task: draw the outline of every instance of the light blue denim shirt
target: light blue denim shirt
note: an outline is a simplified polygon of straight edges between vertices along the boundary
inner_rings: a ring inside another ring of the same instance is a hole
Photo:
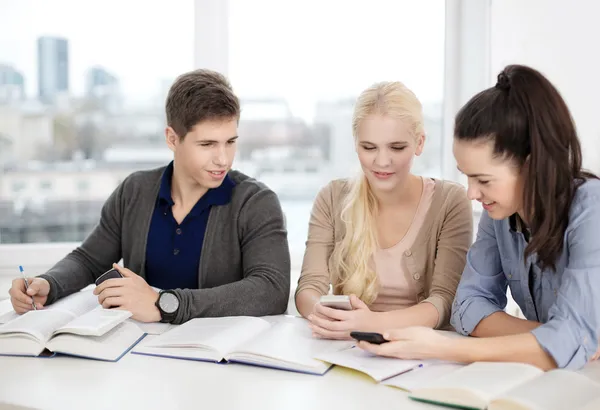
[[[542,325],[532,331],[542,348],[551,355],[560,368],[581,368],[597,351],[600,338],[600,180],[589,180],[578,188],[570,209],[568,225],[564,236],[562,253],[556,262],[556,271],[538,269],[536,253],[524,260],[524,252],[527,242],[515,216],[504,220],[492,220],[485,211],[480,221],[476,240],[468,252],[466,266],[459,284],[453,305],[451,323],[458,333],[469,335],[480,321],[495,312],[503,310],[507,303],[506,289],[509,285],[512,296],[528,320],[540,321]],[[530,284],[529,269],[533,270]]]

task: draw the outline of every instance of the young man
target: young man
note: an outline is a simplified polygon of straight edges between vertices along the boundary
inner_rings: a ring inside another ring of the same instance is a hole
[[[9,292],[15,310],[19,314],[32,309],[32,300],[40,308],[91,284],[112,265],[125,278],[108,279],[94,290],[102,306],[130,310],[134,319],[146,322],[164,321],[179,324],[196,317],[208,317],[246,315],[258,316],[284,313],[287,307],[290,287],[290,257],[283,215],[277,196],[264,185],[239,172],[230,170],[235,155],[240,107],[239,102],[226,78],[220,74],[209,70],[196,70],[179,77],[170,89],[166,104],[167,123],[166,142],[174,154],[174,161],[160,169],[136,172],[123,181],[104,204],[99,224],[80,246],[44,274],[30,280],[27,291],[23,279],[15,279]],[[123,258],[125,269],[113,264]],[[152,287],[163,289],[157,293]]]

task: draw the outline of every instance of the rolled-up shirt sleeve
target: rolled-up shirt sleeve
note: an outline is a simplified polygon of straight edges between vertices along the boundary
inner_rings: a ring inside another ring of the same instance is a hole
[[[459,334],[469,335],[481,320],[498,311],[502,311],[506,307],[507,299],[506,293],[508,284],[502,266],[492,219],[488,216],[487,212],[483,212],[479,223],[476,241],[468,251],[466,263],[454,300],[452,309],[451,324]]]
[[[600,195],[588,196],[572,207],[569,224],[566,233],[566,242],[568,262],[565,271],[557,273],[562,275],[559,289],[555,289],[556,301],[550,308],[547,322],[532,331],[538,342],[545,351],[552,356],[558,367],[575,369],[583,367],[598,350],[600,335],[600,240],[598,240],[598,232],[600,228],[600,209],[598,202]]]

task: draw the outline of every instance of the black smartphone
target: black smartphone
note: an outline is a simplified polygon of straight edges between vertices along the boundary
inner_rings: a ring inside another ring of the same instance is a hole
[[[380,333],[370,332],[362,332],[354,331],[349,334],[352,338],[358,341],[365,341],[369,343],[376,344],[382,344],[388,342]]]
[[[95,282],[96,286],[98,286],[105,281],[109,279],[119,278],[123,278],[123,276],[115,269],[110,269],[110,270],[102,274]]]

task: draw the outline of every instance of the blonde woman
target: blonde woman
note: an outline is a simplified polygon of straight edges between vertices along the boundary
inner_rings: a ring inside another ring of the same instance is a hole
[[[472,209],[464,188],[457,184],[411,174],[413,159],[423,153],[425,137],[421,104],[413,92],[400,82],[381,82],[363,91],[356,103],[352,125],[355,145],[362,171],[354,180],[333,180],[319,192],[312,210],[306,249],[295,299],[298,311],[308,319],[315,338],[347,339],[352,330],[382,332],[387,329],[417,325],[440,329],[448,325],[452,302],[464,266],[467,251],[472,241]],[[319,303],[320,297],[328,293],[331,285],[335,294],[350,295],[353,310],[347,311],[329,308]]]

